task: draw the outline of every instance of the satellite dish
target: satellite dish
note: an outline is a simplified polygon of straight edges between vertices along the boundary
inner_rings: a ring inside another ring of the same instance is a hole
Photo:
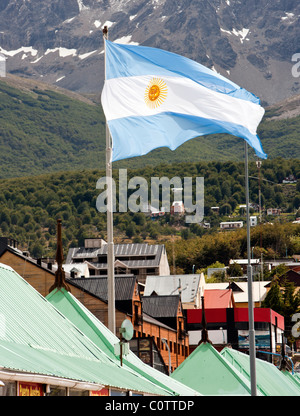
[[[125,340],[129,341],[133,337],[133,333],[134,331],[132,323],[127,319],[125,319],[122,323],[120,328],[120,332]]]

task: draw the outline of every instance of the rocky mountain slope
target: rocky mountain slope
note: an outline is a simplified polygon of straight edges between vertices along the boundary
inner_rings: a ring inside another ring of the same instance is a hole
[[[101,28],[106,24],[109,28],[109,40],[157,47],[184,55],[214,69],[260,97],[265,105],[275,103],[300,93],[300,69],[295,68],[300,50],[299,42],[300,34],[299,18],[300,14],[300,5],[299,0],[105,0],[0,0],[0,53],[5,56],[7,71],[17,75],[47,82],[83,94],[95,94],[99,96],[103,82],[103,41]]]

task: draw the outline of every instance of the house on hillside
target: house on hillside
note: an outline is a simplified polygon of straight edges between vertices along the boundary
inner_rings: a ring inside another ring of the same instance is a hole
[[[248,259],[230,259],[229,264],[232,265],[236,263],[236,264],[240,265],[245,276],[247,273]],[[253,275],[259,274],[260,273],[261,265],[261,260],[259,259],[250,259],[250,263],[252,267],[252,271]]]
[[[182,201],[174,201],[171,206],[170,210],[170,214],[173,215],[184,215],[185,211],[184,205]]]
[[[293,183],[297,183],[297,181],[296,177],[292,174],[290,174],[290,175],[284,178],[282,182],[283,183],[289,183],[289,184]]]
[[[276,215],[276,216],[281,214],[281,209],[277,208],[267,208],[267,215]]]
[[[228,221],[226,222],[221,222],[220,225],[220,229],[223,230],[227,230],[238,229],[243,227],[243,221]]]

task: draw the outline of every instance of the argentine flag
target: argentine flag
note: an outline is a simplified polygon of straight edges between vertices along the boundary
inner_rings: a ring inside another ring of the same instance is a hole
[[[167,147],[173,150],[185,142],[198,136],[219,133],[227,133],[243,139],[252,147],[260,158],[266,158],[256,131],[264,112],[257,97],[215,72],[194,61],[179,55],[155,48],[114,43],[105,39],[106,69],[106,77],[101,97],[102,106],[112,139],[112,161],[144,155],[156,148]]]

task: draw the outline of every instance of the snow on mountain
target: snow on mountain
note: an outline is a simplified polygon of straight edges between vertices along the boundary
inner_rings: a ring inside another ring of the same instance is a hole
[[[295,64],[291,58],[300,52],[300,4],[298,0],[250,0],[244,1],[234,0],[52,0],[0,0],[0,51],[7,59],[7,71],[20,76],[43,80],[80,93],[100,93],[103,83],[104,72],[103,65],[103,43],[102,28],[106,25],[109,29],[109,39],[113,41],[162,48],[191,58],[217,71],[260,97],[264,103],[271,104],[300,93],[300,83],[292,69]]]

